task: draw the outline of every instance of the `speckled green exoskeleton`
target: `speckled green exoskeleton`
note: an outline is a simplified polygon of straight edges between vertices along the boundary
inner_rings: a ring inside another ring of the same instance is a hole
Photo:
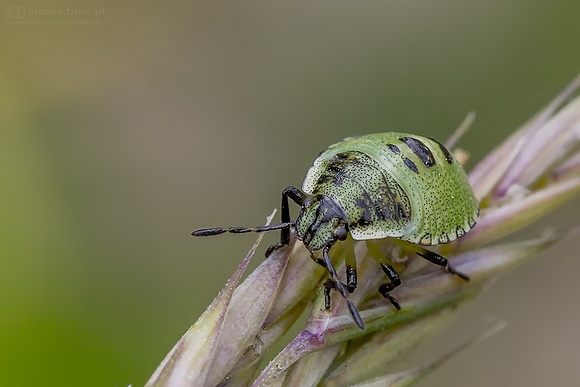
[[[348,293],[354,291],[357,283],[356,260],[347,256],[346,269],[346,283],[341,283],[329,257],[329,251],[335,242],[346,240],[349,233],[355,241],[385,238],[396,238],[410,250],[429,261],[466,280],[467,276],[453,269],[444,257],[420,246],[448,243],[464,235],[474,227],[479,211],[479,207],[462,167],[445,147],[434,139],[403,133],[382,133],[348,138],[331,146],[317,157],[307,174],[301,190],[291,186],[282,191],[281,224],[253,228],[233,227],[228,229],[218,228],[202,229],[192,232],[194,236],[217,235],[226,232],[241,233],[254,231],[258,232],[281,229],[280,242],[268,248],[266,255],[289,244],[292,226],[296,231],[296,235],[311,253],[313,259],[328,270],[331,277],[325,284],[325,306],[330,309],[330,293],[332,289],[339,291],[346,301],[356,323],[363,329],[363,323],[357,309],[348,298]],[[402,283],[398,274],[388,261],[377,258],[388,279],[378,290],[399,310],[401,306],[389,293]],[[302,207],[294,223],[290,218],[288,198]],[[322,251],[322,258],[314,256],[318,251]]]

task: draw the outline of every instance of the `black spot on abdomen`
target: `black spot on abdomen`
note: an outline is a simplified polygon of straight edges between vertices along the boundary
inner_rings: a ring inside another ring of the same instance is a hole
[[[400,149],[395,145],[390,143],[386,145],[388,149],[392,152],[396,154],[400,154]]]
[[[419,171],[417,167],[413,161],[406,157],[405,156],[403,160],[405,164],[405,165],[414,172],[417,173],[419,173]]]
[[[445,146],[436,140],[432,138],[429,139],[431,140],[438,144],[438,145],[440,149],[444,155],[446,160],[449,164],[453,164],[454,160],[452,156]]]
[[[424,143],[419,140],[412,137],[402,137],[398,139],[405,143],[409,148],[423,163],[427,168],[429,168],[437,164],[431,151]]]

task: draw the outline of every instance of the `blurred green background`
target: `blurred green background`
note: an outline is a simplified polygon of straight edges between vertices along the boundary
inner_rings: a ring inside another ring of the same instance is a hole
[[[460,145],[473,153],[470,166],[572,80],[580,69],[580,2],[574,1],[326,1],[322,0],[279,2],[253,0],[157,3],[12,1],[0,10],[0,191],[0,384],[8,386],[142,386],[173,344],[211,301],[252,244],[255,236],[192,239],[188,232],[203,226],[259,225],[279,203],[281,190],[288,185],[298,185],[317,153],[344,136],[387,131],[406,131],[445,139],[472,109],[477,112],[477,121]],[[578,242],[569,239],[529,265],[503,277],[492,290],[485,293],[453,327],[430,346],[430,359],[499,321],[508,321],[508,329],[453,359],[424,382],[423,386],[569,385],[578,380],[579,341],[577,295],[580,290]],[[578,223],[578,200],[523,235],[536,235],[546,228],[566,229]],[[269,235],[253,265],[259,263],[265,247],[278,235]]]

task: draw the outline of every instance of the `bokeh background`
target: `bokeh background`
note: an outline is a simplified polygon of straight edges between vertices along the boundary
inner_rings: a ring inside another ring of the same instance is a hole
[[[196,227],[260,224],[279,203],[281,190],[288,185],[298,185],[317,153],[345,136],[387,131],[406,131],[445,139],[472,109],[477,113],[476,123],[460,144],[473,154],[468,168],[561,90],[580,71],[580,1],[376,1],[205,1],[161,3],[98,1],[8,1],[0,9],[0,384],[8,386],[141,386],[180,336],[212,300],[252,244],[254,236],[193,239],[188,234]],[[567,240],[528,265],[502,277],[491,290],[482,295],[452,327],[430,345],[427,359],[441,354],[499,321],[508,322],[506,330],[460,354],[421,383],[425,386],[577,385],[580,350],[578,294],[580,266],[578,240]],[[578,224],[580,201],[575,201],[518,236],[534,236],[549,228],[564,230]],[[257,264],[266,245],[278,235],[269,235],[253,265]]]

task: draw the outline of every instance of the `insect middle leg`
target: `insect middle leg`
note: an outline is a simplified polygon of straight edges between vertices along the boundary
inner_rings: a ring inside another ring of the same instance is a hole
[[[367,241],[367,248],[370,254],[380,265],[383,271],[386,275],[389,281],[379,286],[379,293],[391,303],[397,310],[401,309],[399,302],[392,296],[389,293],[399,286],[401,285],[401,280],[399,275],[395,268],[389,264],[385,262],[385,258],[376,243],[372,241]]]
[[[401,309],[399,302],[393,297],[389,293],[397,287],[401,285],[401,281],[399,275],[395,269],[391,265],[387,265],[381,262],[381,267],[383,271],[387,276],[390,282],[384,283],[379,287],[379,292],[384,298],[388,299],[391,303],[397,310]]]

